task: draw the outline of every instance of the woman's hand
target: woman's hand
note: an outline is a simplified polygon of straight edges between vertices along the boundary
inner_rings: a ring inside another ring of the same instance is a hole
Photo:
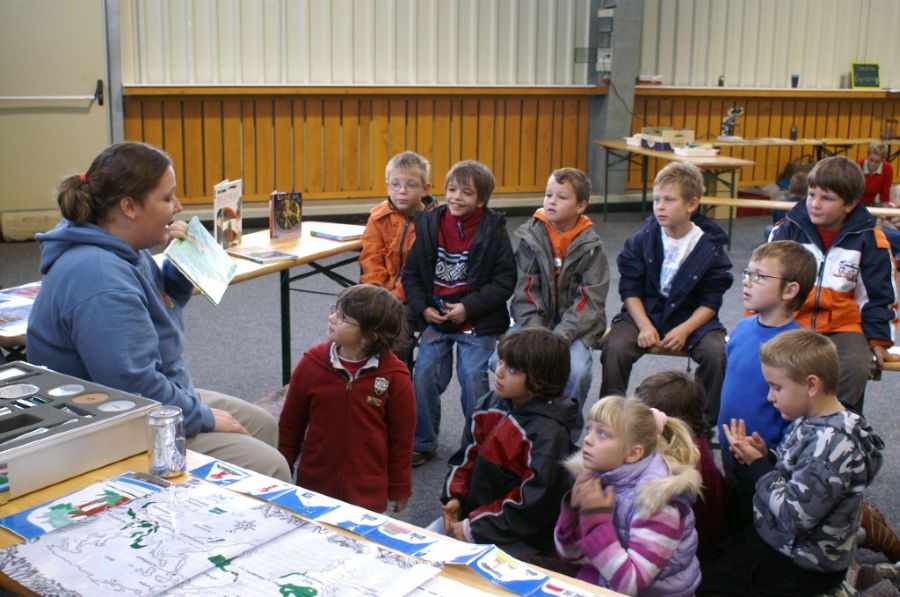
[[[247,435],[250,435],[248,431],[228,412],[220,409],[211,408],[215,423],[214,432],[239,433]]]
[[[167,229],[166,246],[173,240],[176,239],[186,240],[188,236],[188,223],[180,220],[177,220],[170,224]]]

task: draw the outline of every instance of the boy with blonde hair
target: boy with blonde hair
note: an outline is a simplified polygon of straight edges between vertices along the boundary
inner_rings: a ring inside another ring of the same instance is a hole
[[[698,212],[703,187],[702,174],[694,164],[676,162],[668,165],[657,174],[653,190],[653,213],[627,242],[617,259],[620,276],[619,290],[624,308],[614,319],[610,331],[601,342],[602,382],[600,396],[625,395],[634,361],[655,346],[674,351],[686,350],[698,364],[696,377],[706,391],[705,415],[709,421],[716,421],[725,366],[725,329],[717,317],[724,293],[732,285],[731,262],[724,250],[728,238],[718,225]]]
[[[385,186],[388,198],[372,209],[361,240],[362,248],[359,261],[361,270],[360,283],[380,286],[388,290],[404,303],[407,303],[402,281],[402,273],[415,239],[414,217],[416,213],[433,209],[437,204],[429,193],[431,186],[429,180],[430,164],[424,157],[411,151],[405,151],[392,157],[385,168]],[[398,340],[395,350],[398,357],[409,365],[412,361],[414,324],[410,323],[404,333]]]
[[[760,352],[763,374],[769,386],[769,399],[790,425],[772,460],[765,441],[755,432],[749,435],[743,419],[722,427],[739,466],[738,473],[743,482],[756,487],[753,502],[754,527],[716,551],[721,557],[708,559],[702,563],[703,580],[698,594],[725,595],[813,595],[826,593],[841,585],[852,559],[863,503],[863,493],[881,468],[883,443],[861,415],[847,410],[838,398],[838,356],[835,347],[826,336],[806,330],[787,331],[762,345]]]
[[[570,343],[571,372],[563,394],[579,404],[579,416],[574,435],[580,436],[583,419],[581,413],[591,384],[593,363],[591,351],[606,329],[605,302],[609,285],[609,268],[602,242],[591,221],[584,213],[590,199],[591,183],[586,173],[574,168],[562,168],[553,172],[548,179],[543,204],[517,231],[521,241],[516,250],[518,277],[511,304],[512,315],[518,327],[545,327],[562,336]]]

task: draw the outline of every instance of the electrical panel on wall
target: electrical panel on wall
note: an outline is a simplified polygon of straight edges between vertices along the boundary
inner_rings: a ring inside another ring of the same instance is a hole
[[[597,42],[597,54],[596,71],[602,73],[609,73],[612,69],[612,39],[614,16],[614,8],[599,8],[598,13]]]

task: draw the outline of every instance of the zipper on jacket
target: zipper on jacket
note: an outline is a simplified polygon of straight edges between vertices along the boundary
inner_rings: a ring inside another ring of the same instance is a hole
[[[817,276],[816,292],[814,300],[813,311],[811,321],[811,330],[815,332],[817,316],[819,311],[819,303],[824,275],[824,270],[827,259],[827,251],[820,266]]]

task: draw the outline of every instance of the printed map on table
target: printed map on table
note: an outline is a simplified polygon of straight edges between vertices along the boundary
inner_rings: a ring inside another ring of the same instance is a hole
[[[440,565],[407,557],[335,532],[296,517],[275,506],[205,482],[195,479],[131,501],[123,507],[111,509],[78,523],[41,536],[31,542],[0,550],[0,570],[14,581],[41,595],[153,595],[169,592],[176,595],[223,594],[281,595],[403,595],[440,572]]]
[[[27,510],[0,519],[0,525],[26,539],[32,539],[45,533],[65,527],[105,511],[111,508],[125,504],[138,497],[159,492],[171,484],[165,480],[142,473],[128,472],[107,481],[93,484],[85,488]]]

